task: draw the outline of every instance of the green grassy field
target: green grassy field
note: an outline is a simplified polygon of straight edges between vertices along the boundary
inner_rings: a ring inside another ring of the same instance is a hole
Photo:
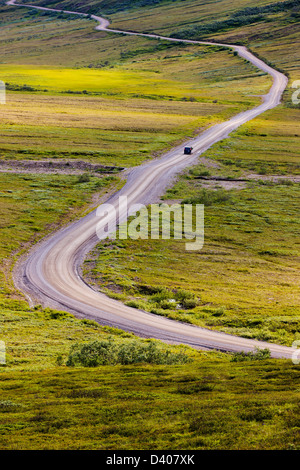
[[[300,449],[297,434],[299,427],[299,370],[289,362],[264,361],[260,364],[231,362],[226,357],[216,354],[201,354],[192,364],[180,366],[104,366],[94,369],[69,369],[64,367],[48,368],[38,372],[26,370],[2,373],[0,411],[1,415],[0,436],[1,448],[13,450],[31,449],[40,450],[54,449],[83,450],[162,450],[198,449],[273,450],[279,449],[292,450]]]
[[[1,232],[0,339],[6,346],[6,364],[0,365],[0,448],[12,450],[35,449],[152,449],[270,449],[299,450],[299,367],[288,360],[239,361],[237,356],[216,352],[199,352],[183,346],[173,347],[154,342],[161,351],[182,355],[191,362],[177,364],[136,362],[90,367],[67,365],[72,347],[110,339],[117,348],[128,343],[129,352],[152,344],[125,333],[55,310],[30,307],[13,285],[12,268],[19,256],[46,234],[86,212],[96,200],[123,184],[118,175],[81,177],[68,175],[16,174],[0,173]],[[260,95],[268,90],[270,79],[228,51],[213,47],[181,47],[142,38],[133,38],[94,31],[95,22],[63,15],[57,16],[3,6],[1,10],[0,79],[8,82],[7,106],[1,106],[0,149],[1,160],[80,160],[128,168],[157,156],[177,142],[258,103]],[[86,279],[108,294],[132,305],[180,320],[239,335],[290,345],[299,337],[299,186],[288,178],[299,173],[299,108],[291,106],[289,89],[283,105],[242,127],[229,139],[215,145],[193,169],[188,169],[162,197],[167,202],[186,200],[206,201],[206,241],[202,252],[187,253],[182,241],[119,241],[100,244],[84,265]],[[163,1],[143,9],[145,1],[93,1],[84,2],[95,13],[104,11],[116,27],[170,34],[191,27],[191,17],[195,26],[225,20],[227,15],[251,6],[251,2],[222,0],[213,4],[197,0],[178,2]],[[214,37],[247,42],[253,50],[290,73],[291,79],[297,79],[297,35],[288,12],[272,19],[220,32]],[[261,181],[246,182],[229,192],[216,192],[221,182],[200,180],[198,176],[246,177],[255,173]],[[37,3],[79,9],[77,2],[48,1]],[[273,185],[264,179],[277,174],[286,180]],[[173,296],[184,304],[174,310]],[[268,0],[256,2],[258,6],[270,4]]]
[[[95,23],[85,19],[73,19],[70,15],[60,19],[47,14],[37,14],[29,10],[3,7],[1,33],[3,37],[0,47],[2,62],[0,66],[0,76],[7,86],[7,104],[3,109],[0,138],[0,150],[2,159],[78,158],[95,162],[126,167],[133,166],[158,154],[203,128],[225,119],[260,102],[257,95],[266,93],[270,84],[270,79],[245,61],[236,57],[229,51],[214,47],[188,47],[175,45],[162,41],[113,35],[94,31]],[[235,85],[228,93],[227,80],[234,80]],[[80,47],[76,47],[76,55],[72,51],[76,42]]]

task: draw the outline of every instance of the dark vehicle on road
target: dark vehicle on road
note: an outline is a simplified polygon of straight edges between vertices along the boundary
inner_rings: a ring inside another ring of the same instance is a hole
[[[184,154],[191,154],[193,149],[193,147],[192,147],[188,146],[190,147],[185,147],[184,150]]]

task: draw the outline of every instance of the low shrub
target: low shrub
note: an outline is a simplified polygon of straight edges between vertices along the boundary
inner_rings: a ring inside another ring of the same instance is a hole
[[[90,175],[86,173],[79,175],[76,181],[77,184],[84,183],[86,183],[90,181]]]
[[[161,303],[162,302],[167,301],[173,298],[173,293],[167,289],[165,288],[161,288],[161,289],[150,297],[150,301],[153,302]]]
[[[174,302],[173,302],[166,300],[162,300],[159,304],[160,308],[164,309],[165,310],[170,310],[176,308],[177,304]]]
[[[182,308],[187,309],[192,309],[196,307],[198,303],[198,301],[193,293],[182,289],[180,289],[173,291],[163,287],[150,296],[149,301],[151,303],[155,303],[160,308],[165,309],[174,309],[180,304]]]
[[[80,365],[86,367],[96,367],[102,365],[113,365],[120,364],[125,365],[141,363],[158,364],[184,364],[192,360],[184,353],[177,353],[170,350],[165,350],[161,348],[154,342],[144,343],[134,340],[118,343],[111,339],[96,341],[81,345],[74,345],[69,354],[66,364],[68,366],[73,366]]]
[[[194,309],[197,305],[197,300],[195,298],[191,298],[189,299],[185,299],[182,304],[182,306],[186,309]]]
[[[197,195],[190,198],[188,198],[182,201],[183,204],[202,204],[206,206],[210,206],[230,201],[231,197],[228,191],[222,190],[224,189],[216,190],[209,190],[202,188]]]
[[[187,291],[183,289],[178,289],[176,293],[175,294],[175,299],[181,304],[183,308],[188,309],[192,309],[196,307],[198,302],[195,296],[192,292]]]
[[[231,360],[233,362],[249,361],[262,360],[269,359],[271,356],[270,350],[268,348],[264,349],[257,348],[252,352],[246,352],[242,351],[242,352],[233,353]]]

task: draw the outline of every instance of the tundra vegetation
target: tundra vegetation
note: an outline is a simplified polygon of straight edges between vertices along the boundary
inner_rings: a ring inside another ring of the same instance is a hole
[[[252,354],[229,354],[213,351],[197,351],[184,346],[170,346],[157,341],[137,339],[134,335],[56,310],[31,305],[14,287],[11,269],[29,247],[51,231],[85,213],[97,199],[124,184],[122,174],[69,174],[67,166],[64,174],[0,173],[1,228],[0,337],[6,344],[6,364],[0,365],[0,449],[299,449],[299,367],[290,361],[269,359],[268,351],[260,350]],[[125,169],[160,155],[163,151],[210,126],[259,103],[271,84],[270,78],[223,47],[173,45],[166,42],[93,31],[95,23],[88,19],[5,6],[1,0],[1,79],[7,83],[7,104],[1,108],[0,152],[3,162],[25,162],[90,162]],[[131,306],[238,335],[291,345],[299,336],[299,281],[297,264],[299,260],[299,184],[290,177],[299,174],[299,109],[291,103],[291,81],[282,105],[239,129],[232,137],[211,147],[195,167],[186,170],[161,198],[165,201],[206,203],[206,243],[202,252],[186,253],[183,241],[109,241],[99,244],[83,266],[87,282]],[[115,27],[160,33],[202,36],[247,44],[252,50],[289,74],[292,81],[298,78],[297,49],[297,2],[285,2],[256,1],[257,11],[249,1],[229,2],[222,0],[213,5],[199,0],[174,1],[84,1],[35,1],[35,4],[107,14]],[[193,31],[185,26],[193,19]],[[281,181],[269,181],[273,174]]]

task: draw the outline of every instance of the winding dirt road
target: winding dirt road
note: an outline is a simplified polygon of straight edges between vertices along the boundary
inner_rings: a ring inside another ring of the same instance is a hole
[[[117,327],[143,337],[160,339],[168,343],[187,344],[198,349],[214,349],[226,351],[253,351],[255,347],[269,348],[273,357],[291,358],[295,350],[287,347],[233,336],[178,322],[128,307],[94,290],[84,282],[80,275],[80,267],[86,255],[97,243],[96,228],[99,221],[95,210],[83,218],[43,240],[31,250],[27,257],[18,268],[16,279],[17,286],[31,299],[45,305],[71,312],[77,316],[96,320],[101,324]],[[242,113],[223,123],[212,127],[194,139],[185,143],[193,145],[194,151],[191,156],[183,155],[183,145],[167,153],[161,158],[142,165],[132,170],[124,187],[107,201],[116,208],[119,222],[125,220],[127,215],[124,209],[118,210],[119,196],[127,196],[129,206],[135,203],[148,204],[155,201],[163,192],[171,178],[184,168],[193,164],[203,152],[215,143],[225,138],[241,125],[279,104],[284,90],[287,84],[287,78],[251,54],[245,47],[221,44],[237,51],[239,55],[273,77],[273,85],[260,106]],[[91,16],[98,24],[95,29],[121,34],[126,34],[196,44],[213,44],[205,41],[182,40],[150,34],[127,32],[109,29],[109,21],[97,16]],[[54,11],[62,11],[29,5],[16,4],[14,0],[9,0],[6,4],[23,7]],[[89,16],[83,13],[64,11],[68,13],[83,16]]]

